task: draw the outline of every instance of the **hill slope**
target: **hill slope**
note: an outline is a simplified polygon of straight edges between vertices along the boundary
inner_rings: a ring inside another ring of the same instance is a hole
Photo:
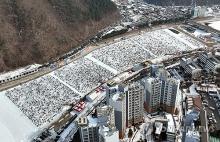
[[[33,63],[42,63],[47,61],[70,50],[72,48],[91,35],[96,33],[97,31],[114,22],[119,18],[119,15],[116,6],[109,0],[5,0],[0,1],[0,71],[8,70]]]

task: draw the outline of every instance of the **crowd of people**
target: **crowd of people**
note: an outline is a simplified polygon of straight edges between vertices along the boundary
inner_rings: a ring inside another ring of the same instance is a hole
[[[72,87],[78,91],[83,94],[85,94],[89,92],[97,86],[102,82],[109,79],[109,78],[113,77],[113,73],[96,64],[88,59],[84,58],[81,58],[74,62],[67,65],[62,68],[55,71],[54,74],[63,81],[64,81]]]
[[[142,33],[139,35],[130,37],[126,39],[120,40],[112,44],[111,44],[99,49],[92,52],[92,56],[97,59],[117,70],[122,71],[132,66],[137,63],[144,61],[146,59],[150,59],[162,56],[168,54],[174,54],[178,52],[183,51],[192,50],[192,48],[179,40],[176,38],[170,35],[164,30],[157,30],[155,31]],[[194,45],[202,48],[203,44],[183,34],[181,34],[181,38],[188,41]]]
[[[44,76],[14,88],[6,91],[6,95],[29,119],[33,121],[36,126],[40,126],[45,123],[50,122],[54,116],[62,110],[62,106],[68,103],[75,103],[79,101],[81,94],[85,95],[95,88],[103,82],[113,77],[115,75],[112,72],[106,69],[96,62],[84,57],[77,60],[53,72],[53,75],[46,75]],[[90,53],[92,57],[117,70],[118,71],[123,71],[137,63],[142,62],[147,59],[152,59],[158,56],[162,56],[166,54],[173,54],[180,51],[191,50],[190,47],[174,37],[168,34],[163,30],[159,30],[155,31],[142,33],[140,35],[134,36],[124,39],[119,40],[116,42],[105,46],[105,47],[97,49]],[[181,37],[186,40],[190,42],[196,46],[202,46],[202,44],[188,37],[183,34]]]
[[[41,126],[46,123],[51,122],[54,116],[61,112],[64,105],[71,103],[75,103],[79,101],[80,97],[69,88],[64,85],[61,83],[56,79],[49,75],[47,75],[37,79],[21,85],[21,86],[16,87],[5,92],[5,94],[30,120],[37,126]]]
[[[199,48],[203,48],[206,46],[204,44],[186,35],[186,34],[181,33],[179,34],[178,34],[180,38],[181,38],[189,42],[195,46],[197,46]]]
[[[190,47],[172,36],[167,33],[166,31],[162,30],[155,30],[157,31],[147,32],[145,33],[134,37],[133,40],[137,41],[138,42],[145,48],[157,56],[162,56],[166,54],[173,54],[180,51],[192,50],[191,47]]]
[[[126,40],[121,40],[112,44],[111,44],[99,49],[92,52],[92,56],[97,59],[117,70],[119,71],[123,71],[128,68],[140,62],[142,62],[147,59],[151,59],[152,57],[152,55],[147,51],[142,48],[136,43],[128,39],[124,39]]]
[[[28,118],[37,126],[42,126],[42,125],[50,122],[57,114],[61,112],[64,105],[73,104],[77,103],[80,100],[81,94],[77,94],[72,88],[76,89],[78,91],[83,94],[85,94],[89,92],[103,81],[107,80],[112,77],[114,74],[86,58],[81,58],[74,62],[69,64],[58,70],[54,71],[54,75],[60,79],[60,81],[52,75],[46,75],[44,76],[6,91],[5,94]],[[71,87],[67,86],[66,84],[70,85]]]

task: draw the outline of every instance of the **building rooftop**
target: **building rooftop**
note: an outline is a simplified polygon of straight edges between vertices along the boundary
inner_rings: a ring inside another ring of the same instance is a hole
[[[181,75],[175,70],[177,69],[170,69],[169,72],[173,78],[174,77],[176,79],[180,80],[180,81],[184,80],[183,77],[179,76]]]
[[[112,98],[113,101],[119,101],[123,99],[124,97],[124,95],[120,93],[117,93],[113,95]]]
[[[198,94],[196,90],[196,86],[197,85],[193,84],[189,87],[190,94],[187,95],[194,96],[198,96],[199,94],[199,92]]]
[[[166,117],[168,120],[167,133],[176,133],[176,127],[173,116],[171,115],[173,114],[166,114]]]
[[[113,130],[108,128],[109,127],[101,126],[99,132],[101,136],[102,134],[102,136],[105,140],[105,142],[119,142],[119,141],[118,134],[119,136],[118,130],[117,132],[114,128]]]
[[[215,64],[220,64],[220,61],[214,57],[212,56],[208,59],[210,60]]]
[[[188,109],[190,109],[194,108],[198,110],[198,111],[202,109],[202,103],[201,96],[197,95],[199,96],[189,96],[187,97],[187,101]]]
[[[156,129],[155,134],[160,135],[162,131],[163,125],[163,123],[159,122],[155,122],[155,125]]]
[[[186,133],[185,142],[200,142],[200,135],[198,131],[189,131]]]
[[[192,126],[192,123],[199,118],[199,111],[195,109],[192,109],[188,110],[186,115],[185,122],[185,126]]]
[[[88,116],[87,117],[87,118],[89,122],[88,124],[90,124],[87,126],[91,127],[95,127],[98,126],[99,122],[98,124],[98,118],[93,117],[90,115]]]

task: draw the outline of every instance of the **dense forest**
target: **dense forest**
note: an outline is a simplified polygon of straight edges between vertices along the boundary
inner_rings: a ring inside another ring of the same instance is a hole
[[[120,16],[114,3],[109,0],[1,0],[0,3],[0,72],[5,71],[34,63],[44,63],[70,50],[87,38],[96,33],[101,29],[118,20]]]
[[[183,5],[188,6],[192,5],[192,3],[196,3],[196,5],[201,5],[199,6],[208,5],[213,5],[220,4],[220,0],[143,0],[150,4],[152,4],[164,6],[170,6],[175,5],[179,6]]]

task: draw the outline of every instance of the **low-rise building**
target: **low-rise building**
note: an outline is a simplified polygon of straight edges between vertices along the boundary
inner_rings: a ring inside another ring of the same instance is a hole
[[[220,61],[211,54],[203,53],[199,56],[199,58],[198,59],[200,64],[206,69],[211,72],[214,72],[216,67],[216,66],[220,64]]]
[[[200,142],[200,135],[198,131],[195,131],[191,130],[193,131],[189,130],[186,134],[185,142]]]
[[[154,124],[156,131],[155,129],[155,133],[156,139],[160,139],[163,127],[163,123],[159,122],[155,122],[155,124]]]
[[[185,59],[187,58],[182,58],[180,61],[180,68],[181,66],[184,70],[185,74],[192,76],[190,75],[192,75],[194,71],[198,70],[202,70],[201,69],[191,58]]]

